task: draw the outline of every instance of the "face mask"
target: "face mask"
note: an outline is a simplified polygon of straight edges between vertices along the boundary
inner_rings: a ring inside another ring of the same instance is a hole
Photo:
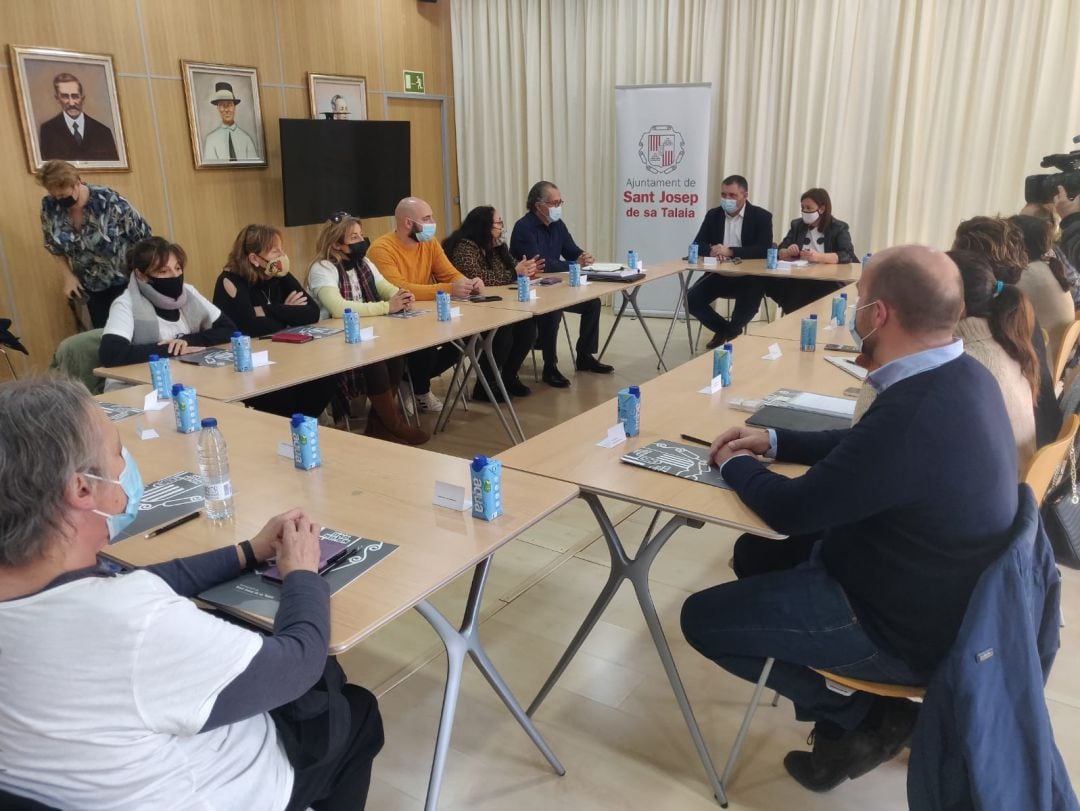
[[[289,274],[290,265],[289,256],[283,255],[273,260],[267,260],[267,265],[261,269],[263,274],[267,277],[280,277]]]
[[[726,213],[730,214],[735,212],[738,206],[738,202],[734,199],[722,198],[720,202],[720,206]]]
[[[419,230],[414,230],[412,236],[417,242],[421,243],[429,241],[434,237],[436,230],[436,223],[417,223]]]
[[[370,239],[366,238],[360,241],[347,246],[349,255],[352,260],[358,264],[362,262],[370,245]]]
[[[804,212],[801,214],[803,222],[809,225],[813,224],[818,221],[819,216],[819,212],[815,211],[816,212]]]
[[[562,210],[562,206],[557,206],[548,208],[548,217],[550,222],[557,222],[561,220]]]
[[[94,513],[107,519],[110,541],[116,537],[133,522],[137,515],[144,488],[143,481],[138,467],[126,448],[122,448],[122,456],[125,461],[125,465],[118,479],[111,479],[88,473],[85,476],[121,486],[127,498],[127,503],[123,513],[110,514],[94,509]]]
[[[61,198],[54,198],[59,206],[64,209],[72,208],[77,202],[76,196],[68,195]]]
[[[864,341],[876,332],[877,328],[873,329],[865,336],[860,336],[857,329],[857,311],[873,305],[876,301],[872,301],[865,305],[860,306],[857,299],[856,301],[850,321],[849,331],[852,337],[854,346],[861,353],[863,350]]]
[[[166,278],[150,277],[148,283],[150,287],[162,295],[170,299],[178,299],[184,291],[184,277],[182,273],[180,275],[173,277]]]

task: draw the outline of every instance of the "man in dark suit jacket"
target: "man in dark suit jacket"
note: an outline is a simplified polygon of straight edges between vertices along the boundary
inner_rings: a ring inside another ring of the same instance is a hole
[[[682,626],[690,645],[736,676],[757,682],[767,657],[776,658],[766,684],[793,700],[798,720],[814,721],[813,752],[789,752],[783,764],[801,785],[820,792],[866,772],[899,753],[913,729],[917,707],[904,699],[883,699],[861,691],[846,697],[830,690],[817,668],[859,679],[897,684],[925,684],[951,648],[980,575],[1008,546],[1018,503],[1016,448],[999,386],[988,370],[968,355],[954,333],[964,302],[961,277],[949,256],[922,246],[900,246],[874,254],[858,282],[859,300],[851,328],[878,396],[866,414],[852,428],[825,432],[732,428],[714,439],[709,459],[741,500],[775,531],[790,536],[781,541],[744,536],[735,544],[734,559],[738,579],[692,595],[683,606]],[[768,470],[758,456],[810,466],[803,475],[792,478]]]
[[[57,159],[75,161],[118,161],[118,152],[112,132],[108,127],[85,114],[82,109],[85,99],[81,82],[73,74],[61,73],[54,78],[54,96],[61,108],[61,112],[41,125],[39,131],[39,146],[43,160]]]
[[[722,261],[734,258],[762,259],[773,242],[772,213],[748,202],[748,184],[746,179],[738,174],[723,179],[721,187],[721,205],[708,211],[695,239],[700,256],[712,256]],[[706,272],[704,277],[692,286],[689,292],[689,312],[715,333],[706,347],[714,348],[739,335],[757,312],[764,292],[764,285],[760,278],[752,276],[732,277]],[[730,322],[712,309],[712,302],[718,297],[736,299]]]

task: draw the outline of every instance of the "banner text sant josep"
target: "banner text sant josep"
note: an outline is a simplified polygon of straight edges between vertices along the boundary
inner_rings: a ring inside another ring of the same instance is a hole
[[[672,219],[692,219],[696,216],[694,207],[700,201],[697,191],[681,191],[687,189],[696,189],[697,183],[693,178],[669,179],[644,178],[640,179],[629,178],[625,185],[621,201],[624,205],[623,216],[627,218]],[[641,190],[643,187],[654,187],[647,191]]]

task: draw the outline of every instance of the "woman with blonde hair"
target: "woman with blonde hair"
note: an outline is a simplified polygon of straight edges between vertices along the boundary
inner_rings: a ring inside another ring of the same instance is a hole
[[[413,294],[386,281],[366,255],[370,240],[364,237],[361,220],[342,211],[331,216],[317,238],[315,256],[308,272],[307,287],[327,317],[341,318],[346,307],[358,313],[361,318],[386,315],[407,309],[413,301]],[[430,437],[426,432],[405,422],[400,411],[397,392],[404,370],[404,359],[400,357],[367,365],[340,377],[340,389],[346,403],[363,393],[371,403],[365,431],[367,435],[411,445],[424,444]]]
[[[294,327],[312,324],[319,320],[319,306],[308,297],[300,283],[291,273],[289,257],[284,251],[281,231],[272,226],[251,223],[238,233],[215,286],[213,297],[214,304],[233,321],[241,332],[252,337],[261,337]],[[252,398],[245,403],[258,410],[283,416],[299,413],[316,417],[324,411],[336,388],[337,376],[331,376]]]

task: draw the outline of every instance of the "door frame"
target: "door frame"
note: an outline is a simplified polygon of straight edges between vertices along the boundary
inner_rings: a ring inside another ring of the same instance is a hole
[[[448,221],[444,227],[448,234],[452,229],[450,227],[453,222],[452,216],[453,198],[451,187],[448,122],[448,102],[450,97],[445,95],[383,92],[384,106],[384,120],[390,120],[390,99],[426,101],[439,103],[440,109],[441,148],[444,178],[443,185],[444,207]]]

